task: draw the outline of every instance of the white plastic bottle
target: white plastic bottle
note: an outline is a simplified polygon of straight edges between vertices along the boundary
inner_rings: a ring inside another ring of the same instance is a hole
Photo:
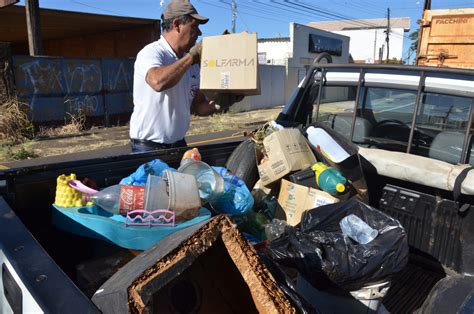
[[[319,151],[325,156],[332,161],[337,163],[341,162],[346,159],[350,156],[325,130],[321,128],[316,128],[312,126],[307,128],[306,132],[308,135],[308,139],[311,145],[314,148]]]

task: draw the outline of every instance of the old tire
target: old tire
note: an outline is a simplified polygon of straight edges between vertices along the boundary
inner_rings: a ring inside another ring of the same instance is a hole
[[[255,151],[256,147],[255,143],[251,139],[247,139],[237,146],[227,160],[225,167],[229,170],[234,174],[242,179],[246,184],[250,191],[252,190],[259,177],[258,172],[256,161]]]

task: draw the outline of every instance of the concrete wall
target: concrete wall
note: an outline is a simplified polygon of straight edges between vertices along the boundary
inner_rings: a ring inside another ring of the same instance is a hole
[[[281,65],[286,65],[286,60],[292,57],[292,52],[293,54],[292,47],[290,41],[275,40],[277,41],[267,41],[258,43],[258,53],[265,53],[266,59],[266,64]]]
[[[236,112],[240,112],[273,107],[285,104],[285,79],[286,71],[285,66],[267,65],[259,65],[259,73],[261,93],[260,95],[250,96],[245,97],[241,102],[235,104],[231,107],[231,111]]]
[[[309,34],[315,34],[331,38],[342,40],[342,56],[332,56],[333,63],[343,64],[349,62],[349,37],[334,33],[295,23],[290,23],[290,41],[293,48],[293,57],[288,59],[287,68],[287,77],[285,95],[285,99],[288,100],[295,88],[304,76],[309,68],[312,64],[314,59],[318,56],[318,53],[309,52]]]
[[[385,38],[386,40],[385,29],[368,29],[364,30],[356,30],[334,31],[336,33],[350,37],[350,44],[349,51],[355,61],[363,61],[367,63],[372,63],[379,59],[379,49],[384,46],[383,58],[385,61],[387,48]],[[394,58],[401,59],[403,55],[403,48],[404,32],[402,28],[392,29],[389,39],[390,48],[389,55],[390,59]]]

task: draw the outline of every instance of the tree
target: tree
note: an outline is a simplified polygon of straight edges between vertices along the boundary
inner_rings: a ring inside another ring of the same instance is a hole
[[[418,45],[419,38],[418,37],[419,31],[419,27],[418,29],[409,34],[409,39],[412,41],[410,46],[410,50],[416,53]]]

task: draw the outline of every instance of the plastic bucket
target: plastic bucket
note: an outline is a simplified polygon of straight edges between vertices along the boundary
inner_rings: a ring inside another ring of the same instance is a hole
[[[201,202],[195,177],[188,174],[175,172],[168,170],[164,170],[162,176],[149,175],[147,181],[145,191],[145,202],[144,206],[145,210],[150,211],[161,209],[166,209],[174,211],[177,220],[184,219],[190,219],[196,216],[201,205]]]
[[[145,187],[145,197],[144,210],[151,211],[161,209],[169,209],[169,197],[167,191],[167,185],[165,180],[160,176],[148,175],[147,180]]]
[[[377,313],[382,304],[381,302],[390,287],[390,282],[388,281],[371,285],[368,285],[356,291],[350,291],[347,295],[340,295],[332,294],[328,292],[320,290],[314,287],[298,273],[296,285],[296,290],[305,300],[323,313],[349,313],[360,314]]]
[[[192,175],[195,177],[198,184],[199,194],[201,198],[208,201],[216,199],[224,193],[224,180],[212,167],[205,163],[201,161],[191,161],[186,163],[178,168],[178,172]]]
[[[351,291],[350,293],[354,298],[358,300],[371,310],[377,312],[381,304],[381,301],[388,291],[390,287],[390,281],[384,282],[366,286],[356,291]]]

